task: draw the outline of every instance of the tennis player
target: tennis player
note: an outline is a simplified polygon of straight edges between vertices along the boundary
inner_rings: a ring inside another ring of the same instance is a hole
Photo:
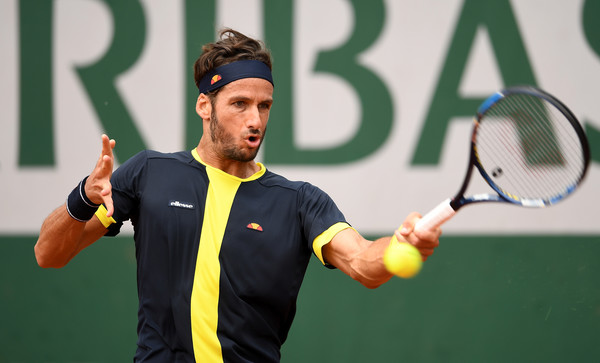
[[[369,288],[375,288],[392,278],[382,263],[382,255],[391,237],[368,241],[352,228],[334,202],[325,192],[306,182],[289,181],[254,160],[265,135],[274,89],[270,54],[263,43],[230,29],[224,29],[217,41],[206,45],[194,66],[196,83],[199,89],[196,110],[203,123],[203,134],[197,147],[190,151],[167,153],[142,151],[113,171],[115,142],[103,134],[101,156],[92,172],[75,187],[65,203],[50,214],[44,222],[35,249],[38,264],[43,267],[62,267],[82,250],[104,236],[115,236],[124,221],[131,220],[135,231],[139,302],[138,345],[134,360],[140,362],[277,362],[295,314],[297,296],[312,253],[326,266],[337,268]],[[425,260],[439,243],[440,229],[416,233],[412,229],[420,214],[410,213],[396,237],[417,247]]]

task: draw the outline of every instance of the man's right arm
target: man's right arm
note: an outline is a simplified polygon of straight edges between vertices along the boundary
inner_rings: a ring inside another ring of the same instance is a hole
[[[108,231],[100,220],[94,214],[96,205],[105,204],[107,211],[106,217],[110,218],[114,211],[112,196],[112,187],[110,183],[114,162],[113,150],[116,141],[109,139],[107,135],[102,135],[102,152],[93,171],[71,194],[67,202],[52,212],[43,223],[40,231],[40,235],[34,249],[37,262],[42,267],[52,267],[59,268],[64,266],[76,255],[82,250],[96,241]]]
[[[76,255],[82,250],[96,241],[105,234],[107,230],[96,216],[86,222],[81,222],[72,218],[67,211],[66,205],[64,204],[53,211],[45,220],[41,228],[40,235],[34,249],[37,262],[41,267],[46,268],[50,267],[59,268],[64,266]]]

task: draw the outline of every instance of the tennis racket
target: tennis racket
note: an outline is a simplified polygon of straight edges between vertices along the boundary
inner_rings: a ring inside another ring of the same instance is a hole
[[[529,86],[511,87],[496,93],[485,100],[478,109],[473,123],[469,163],[464,180],[457,194],[441,203],[422,218],[414,227],[418,230],[430,230],[440,226],[454,216],[459,209],[466,205],[484,202],[503,202],[525,207],[541,208],[554,205],[573,193],[583,180],[590,162],[590,153],[589,144],[582,127],[571,111],[560,101],[551,95],[539,89]],[[474,167],[496,193],[465,195]]]

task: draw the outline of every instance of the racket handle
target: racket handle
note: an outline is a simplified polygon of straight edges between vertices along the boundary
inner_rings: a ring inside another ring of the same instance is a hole
[[[416,223],[415,228],[417,230],[432,230],[440,226],[451,218],[456,214],[456,211],[451,207],[450,203],[451,199],[447,199],[434,208],[425,215]]]

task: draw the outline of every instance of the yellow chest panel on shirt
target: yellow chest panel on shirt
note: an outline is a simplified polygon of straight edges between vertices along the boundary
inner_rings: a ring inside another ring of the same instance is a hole
[[[222,362],[223,360],[220,343],[217,336],[220,271],[219,255],[228,219],[235,196],[240,185],[244,181],[254,180],[264,174],[265,170],[263,166],[259,164],[261,170],[248,179],[240,179],[209,166],[206,169],[209,180],[202,231],[199,246],[191,298],[191,322],[194,353],[197,362]],[[202,162],[194,150],[193,154],[198,161]]]

